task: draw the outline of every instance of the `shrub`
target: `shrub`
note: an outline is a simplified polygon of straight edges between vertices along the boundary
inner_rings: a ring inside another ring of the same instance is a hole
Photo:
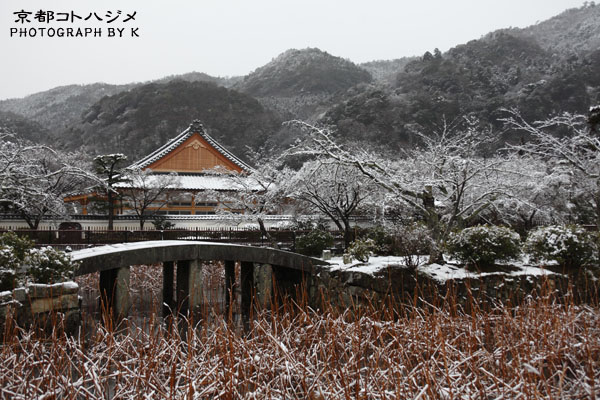
[[[389,254],[389,253],[393,239],[391,235],[386,228],[378,224],[377,226],[361,229],[356,240],[363,240],[370,239],[373,243],[375,248],[373,251],[381,255],[385,255]]]
[[[437,245],[431,237],[429,229],[424,225],[420,223],[415,223],[407,225],[400,225],[387,228],[380,225],[370,228],[362,229],[359,234],[360,239],[370,239],[375,243],[371,250],[374,254],[381,255],[386,255],[403,256],[406,266],[417,267],[423,258],[419,257],[431,253],[432,247]]]
[[[175,224],[164,217],[161,216],[157,216],[153,219],[152,223],[156,231],[157,230],[167,230],[171,229],[175,227]]]
[[[289,227],[291,230],[298,231],[307,231],[316,230],[327,231],[327,221],[322,219],[315,219],[311,217],[298,217],[292,221]]]
[[[449,254],[469,266],[475,266],[481,268],[493,266],[498,261],[507,261],[516,258],[520,253],[520,235],[509,228],[485,225],[467,228],[457,233],[451,234],[446,243],[446,247]]]
[[[0,236],[0,245],[4,245],[10,247],[12,250],[14,255],[19,262],[23,262],[26,256],[29,252],[34,246],[34,242],[24,237],[18,235],[13,232],[6,232]]]
[[[64,252],[56,250],[51,247],[46,247],[39,249],[31,249],[26,261],[29,265],[27,274],[32,282],[37,283],[54,283],[72,279],[74,271],[77,265],[71,259],[70,255]]]
[[[346,251],[346,253],[354,258],[359,261],[364,262],[368,262],[370,256],[374,253],[377,248],[376,242],[372,239],[369,238],[365,239],[358,239],[352,242]]]
[[[298,237],[295,242],[295,246],[296,252],[309,256],[320,257],[323,251],[324,250],[333,246],[334,242],[333,236],[328,232],[320,230],[314,230]]]
[[[394,227],[390,228],[387,228],[381,225],[378,225],[373,227],[362,229],[359,234],[359,239],[372,239],[375,243],[375,247],[373,251],[375,254],[384,256],[393,255],[400,255],[400,251],[398,247],[401,243],[399,233],[402,237],[401,232],[405,227],[399,229]]]
[[[431,250],[435,243],[428,228],[422,224],[412,224],[410,225],[404,225],[396,228],[393,237],[392,250],[392,254],[399,256],[409,257],[413,257],[416,255],[430,254]]]
[[[11,290],[17,285],[17,274],[21,264],[16,256],[13,248],[4,244],[0,244],[0,291]]]
[[[0,235],[0,291],[11,290],[20,284],[23,279],[23,265],[26,258],[34,244],[31,240],[20,236],[12,232],[8,232]]]
[[[597,253],[598,247],[597,238],[580,226],[572,225],[567,226],[550,226],[537,228],[529,234],[525,245],[526,249],[533,257],[538,262],[556,261],[562,266],[566,268],[576,268],[588,265],[597,260]]]
[[[77,264],[73,262],[68,254],[49,247],[38,249],[33,248],[34,243],[13,233],[0,234],[0,291],[10,290],[17,286],[30,281],[37,283],[54,283],[71,279]]]

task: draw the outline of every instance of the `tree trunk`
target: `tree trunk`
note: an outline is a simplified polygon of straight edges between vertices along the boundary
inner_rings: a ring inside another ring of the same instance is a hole
[[[39,225],[40,219],[36,218],[33,218],[29,215],[22,211],[20,211],[20,213],[21,217],[25,220],[29,227],[33,230],[37,230]]]
[[[112,194],[109,189],[109,192],[107,193],[108,209],[108,230],[111,231],[113,230],[114,210],[114,199]]]
[[[429,255],[429,263],[443,263],[443,261],[441,229],[438,215],[435,209],[435,200],[433,195],[432,186],[426,186],[422,196],[423,205],[425,209],[425,217],[427,226],[431,233],[433,241],[434,242]]]
[[[27,218],[25,219],[30,229],[34,230],[38,230],[40,221],[39,219],[31,219]]]
[[[279,246],[275,241],[266,228],[263,219],[259,217],[257,220],[258,221],[261,233],[266,237],[272,248],[279,249]]]
[[[595,209],[596,215],[596,229],[599,233],[600,231],[600,191],[599,191],[597,192],[596,193],[595,199],[596,205],[596,211]],[[597,185],[600,187],[600,180],[599,178]]]
[[[349,220],[343,220],[344,226],[344,248],[347,250],[350,245],[355,238],[351,227],[350,224]]]

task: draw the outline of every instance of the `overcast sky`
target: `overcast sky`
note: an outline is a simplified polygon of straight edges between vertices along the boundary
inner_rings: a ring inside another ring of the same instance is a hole
[[[443,51],[499,28],[524,27],[549,18],[569,8],[582,6],[582,0],[349,0],[342,1],[322,0],[15,0],[0,0],[0,99],[20,97],[62,85],[99,82],[120,83],[144,81],[192,71],[204,72],[216,76],[244,75],[263,65],[288,48],[317,47],[334,55],[349,59],[357,63],[380,59],[391,59],[421,54],[436,47]],[[11,28],[101,28],[102,38],[35,37],[29,38],[11,37]],[[61,22],[42,23],[29,16],[31,23],[17,23],[15,12],[23,10],[35,13],[40,10],[62,13],[72,11],[83,18],[75,23]],[[125,28],[123,38],[107,37],[109,27]],[[131,28],[138,28],[139,37],[131,37]],[[134,19],[124,23],[125,15],[135,13]],[[95,12],[103,21],[98,21],[94,15],[87,21],[83,19]],[[118,15],[119,19],[108,24],[108,20]]]

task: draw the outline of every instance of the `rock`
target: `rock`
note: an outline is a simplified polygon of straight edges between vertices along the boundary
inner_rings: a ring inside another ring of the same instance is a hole
[[[4,292],[0,292],[0,303],[4,303],[5,302],[10,301],[14,298],[13,297],[12,291],[2,291]]]
[[[28,290],[23,287],[19,287],[21,288],[17,288],[12,291],[14,299],[22,303],[24,303],[29,300],[28,299]]]
[[[69,294],[56,297],[40,298],[31,300],[31,313],[36,314],[47,312],[58,311],[64,311],[72,309],[77,309],[79,306],[79,298],[77,294]]]
[[[60,295],[78,293],[79,286],[74,282],[63,282],[59,283],[50,285],[46,284],[30,284],[26,286],[29,291],[30,298],[42,298],[55,296]]]
[[[39,284],[33,284],[0,293],[0,332],[4,332],[4,325],[8,316],[12,314],[13,318],[17,325],[26,329],[31,326],[42,329],[48,333],[53,332],[55,321],[62,321],[61,327],[69,334],[74,334],[78,332],[81,321],[81,305],[78,293],[79,286],[74,282],[64,282],[51,285]]]

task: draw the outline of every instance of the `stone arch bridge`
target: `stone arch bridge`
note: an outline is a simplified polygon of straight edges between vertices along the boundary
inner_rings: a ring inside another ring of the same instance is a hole
[[[223,261],[225,268],[226,303],[229,308],[229,294],[235,282],[235,262],[241,262],[241,306],[242,314],[248,315],[252,302],[257,301],[261,304],[268,304],[273,294],[273,283],[281,292],[285,292],[302,282],[303,276],[314,273],[318,265],[327,265],[325,261],[281,250],[232,244],[192,241],[145,241],[96,247],[72,252],[72,260],[81,262],[75,276],[100,272],[100,290],[103,297],[107,300],[115,315],[126,316],[131,306],[129,291],[130,265],[163,263],[163,315],[167,315],[176,309],[183,315],[199,306],[202,300],[202,262]],[[176,283],[174,277],[174,269],[177,265]]]

